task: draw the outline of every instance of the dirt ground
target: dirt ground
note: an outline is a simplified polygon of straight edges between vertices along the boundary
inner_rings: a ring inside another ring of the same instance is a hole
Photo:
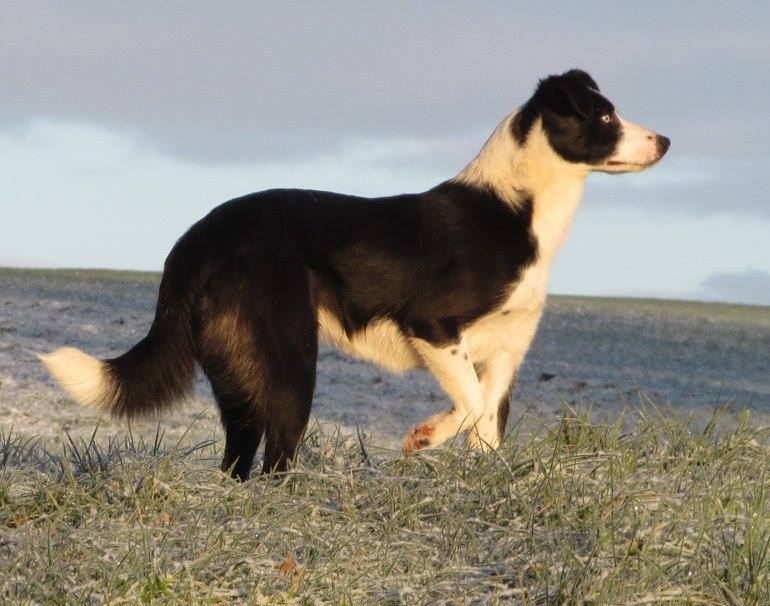
[[[565,403],[579,409],[590,407],[595,417],[615,418],[624,407],[634,410],[646,398],[673,409],[708,415],[717,402],[726,403],[734,410],[749,408],[755,421],[763,422],[770,407],[770,308],[669,301],[551,297],[534,344],[521,371],[510,418],[514,419],[526,412],[545,419],[562,413]],[[117,356],[145,335],[152,320],[159,276],[138,273],[0,269],[0,430],[42,436],[49,444],[66,440],[66,435],[89,436],[98,424],[100,436],[126,431],[127,425],[72,403],[48,378],[34,355],[66,344],[101,357]],[[341,425],[343,431],[355,432],[357,426],[381,446],[397,447],[407,428],[448,404],[433,379],[420,370],[399,377],[363,362],[353,360],[328,347],[322,347],[313,413],[320,422]],[[159,423],[167,438],[191,440],[221,437],[217,412],[204,378],[200,377],[194,397],[175,412],[165,414]],[[158,418],[135,423],[131,430],[151,436],[158,429]]]

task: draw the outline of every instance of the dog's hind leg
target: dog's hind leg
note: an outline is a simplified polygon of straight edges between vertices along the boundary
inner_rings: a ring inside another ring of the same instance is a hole
[[[263,473],[284,472],[295,455],[298,444],[308,423],[315,385],[318,350],[318,324],[317,313],[308,273],[304,266],[291,268],[284,266],[284,272],[277,286],[287,299],[273,310],[274,337],[271,341],[271,373],[266,377],[269,394],[269,405]]]
[[[283,472],[294,458],[298,444],[308,423],[315,385],[318,350],[318,322],[316,306],[308,270],[303,266],[285,266],[275,285],[287,296],[285,303],[275,307],[273,314],[275,333],[272,341],[271,370],[269,378],[270,403],[263,469],[263,473]]]
[[[222,423],[225,433],[225,450],[221,466],[222,471],[229,472],[232,477],[244,481],[248,479],[254,458],[264,430],[264,425],[262,419],[257,418],[258,413],[250,403],[234,403],[218,397],[217,400],[220,406]]]
[[[285,471],[295,455],[298,444],[307,426],[312,402],[313,386],[315,375],[315,370],[306,369],[301,375],[295,374],[296,384],[283,390],[280,394],[275,393],[271,405],[270,419],[266,437],[265,453],[262,473],[279,473]]]
[[[201,303],[200,319],[194,330],[198,350],[197,357],[212,386],[212,390],[220,410],[221,421],[225,432],[225,449],[221,470],[230,472],[232,477],[245,481],[249,477],[251,466],[265,428],[266,416],[267,393],[264,377],[268,369],[265,358],[258,345],[257,326],[237,297],[228,296],[225,289],[207,296]]]
[[[212,273],[198,303],[195,330],[199,361],[210,381],[221,411],[226,440],[223,468],[231,469],[234,477],[246,480],[260,439],[264,432],[266,439],[263,472],[283,471],[293,457],[308,420],[313,396],[318,348],[318,321],[309,271],[300,258],[284,250],[279,254],[271,252],[249,253]]]
[[[259,289],[264,293],[260,299],[256,319],[258,326],[260,351],[267,368],[262,377],[265,397],[265,449],[262,473],[284,472],[295,455],[298,444],[308,423],[315,385],[318,350],[318,322],[316,302],[311,273],[301,258],[284,253],[278,262],[261,263]]]

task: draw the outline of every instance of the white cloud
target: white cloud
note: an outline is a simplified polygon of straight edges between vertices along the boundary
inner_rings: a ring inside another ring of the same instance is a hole
[[[709,275],[701,284],[703,298],[728,302],[738,302],[762,305],[770,305],[770,272],[756,269],[747,269],[743,271],[729,272],[720,272]]]

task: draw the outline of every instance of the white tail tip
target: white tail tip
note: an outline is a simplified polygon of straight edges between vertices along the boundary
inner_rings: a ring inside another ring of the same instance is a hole
[[[37,354],[37,356],[46,367],[53,378],[71,397],[82,405],[100,408],[108,410],[114,397],[114,390],[105,371],[105,367],[103,362],[77,349],[69,347],[63,347],[49,354]]]

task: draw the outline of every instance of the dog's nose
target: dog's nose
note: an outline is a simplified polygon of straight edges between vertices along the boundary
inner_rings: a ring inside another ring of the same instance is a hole
[[[664,155],[668,151],[671,142],[669,138],[661,135],[657,135],[657,149],[660,156]]]

